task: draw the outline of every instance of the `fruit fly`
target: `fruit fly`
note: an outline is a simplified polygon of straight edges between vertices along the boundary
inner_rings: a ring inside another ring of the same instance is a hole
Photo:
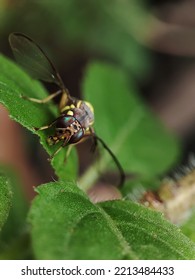
[[[50,156],[50,161],[63,147],[68,146],[66,157],[67,158],[73,145],[77,144],[88,138],[92,138],[94,142],[94,147],[96,147],[98,140],[112,157],[120,172],[120,181],[119,186],[123,185],[125,177],[124,171],[115,155],[113,153],[101,138],[96,135],[93,128],[94,120],[94,111],[93,107],[90,103],[71,96],[68,90],[65,86],[58,72],[48,57],[38,44],[33,41],[32,39],[25,35],[20,33],[11,33],[9,36],[9,42],[14,55],[17,61],[33,78],[47,82],[56,84],[58,86],[59,90],[45,98],[41,100],[39,99],[22,96],[24,98],[30,101],[43,104],[48,102],[57,96],[61,96],[59,103],[59,117],[49,124],[34,129],[38,131],[50,128],[54,126],[55,128],[55,134],[48,137],[47,141],[49,145],[54,145],[60,142],[61,144],[57,150]]]

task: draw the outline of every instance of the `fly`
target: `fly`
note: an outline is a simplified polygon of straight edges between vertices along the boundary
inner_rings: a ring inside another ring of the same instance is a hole
[[[47,143],[50,145],[54,145],[60,142],[61,144],[57,150],[50,156],[49,160],[51,160],[63,147],[68,146],[66,157],[67,158],[70,152],[72,146],[81,142],[88,138],[92,138],[96,147],[98,140],[112,157],[120,173],[120,179],[119,186],[124,185],[125,175],[123,169],[115,155],[100,137],[96,135],[93,128],[94,120],[94,111],[93,107],[90,103],[71,96],[68,90],[65,86],[58,72],[51,61],[38,44],[33,41],[32,39],[21,33],[11,33],[9,36],[9,42],[16,60],[33,78],[41,80],[45,82],[53,83],[57,85],[59,89],[58,91],[41,100],[24,96],[22,97],[32,102],[43,104],[48,102],[57,96],[61,96],[59,104],[59,117],[49,124],[35,129],[38,131],[44,130],[55,126],[55,134],[47,138]]]

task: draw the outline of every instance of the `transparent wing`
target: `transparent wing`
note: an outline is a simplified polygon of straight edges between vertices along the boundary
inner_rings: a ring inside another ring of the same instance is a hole
[[[57,84],[60,88],[65,89],[64,85],[60,76],[56,69],[42,49],[30,38],[23,34],[19,33],[11,33],[9,36],[9,42],[14,55],[16,60],[33,78],[38,79],[43,81]]]

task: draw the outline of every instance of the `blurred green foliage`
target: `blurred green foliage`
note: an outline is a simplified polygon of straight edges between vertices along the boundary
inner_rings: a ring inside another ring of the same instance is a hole
[[[27,201],[21,186],[20,181],[15,171],[14,171],[9,168],[1,167],[2,173],[0,177],[0,216],[4,218],[4,225],[1,224],[0,237],[0,259],[25,259],[31,257],[32,259],[32,255],[30,247],[30,241],[26,221],[28,209]]]
[[[69,0],[63,1],[59,0],[53,1],[48,0],[38,1],[34,0],[24,1],[17,0],[11,5],[7,5],[4,11],[7,21],[4,25],[3,32],[5,36],[14,31],[22,32],[37,40],[50,54],[52,49],[56,50],[52,54],[61,70],[71,66],[70,65],[78,62],[74,59],[79,55],[87,60],[91,58],[97,57],[102,60],[111,61],[126,68],[139,77],[147,74],[150,67],[148,53],[124,28],[119,22],[118,18],[112,17],[120,7],[120,11],[129,12],[129,17],[135,19],[135,25],[139,24],[139,19],[131,14],[132,8],[127,1],[110,0],[106,1],[84,0],[85,1],[73,0]],[[123,22],[123,16],[119,19]],[[142,8],[140,0],[140,9]]]
[[[11,204],[12,194],[12,193],[9,180],[4,176],[1,175],[0,180],[0,231],[5,223],[9,213],[9,209]]]

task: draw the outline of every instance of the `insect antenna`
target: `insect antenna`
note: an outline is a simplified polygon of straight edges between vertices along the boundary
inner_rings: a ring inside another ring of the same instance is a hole
[[[110,155],[114,161],[119,171],[120,176],[120,180],[118,186],[118,187],[122,187],[125,181],[125,173],[119,161],[112,151],[110,149],[106,144],[100,137],[95,134],[93,137],[94,137],[95,143],[97,143],[97,139],[107,151]]]

